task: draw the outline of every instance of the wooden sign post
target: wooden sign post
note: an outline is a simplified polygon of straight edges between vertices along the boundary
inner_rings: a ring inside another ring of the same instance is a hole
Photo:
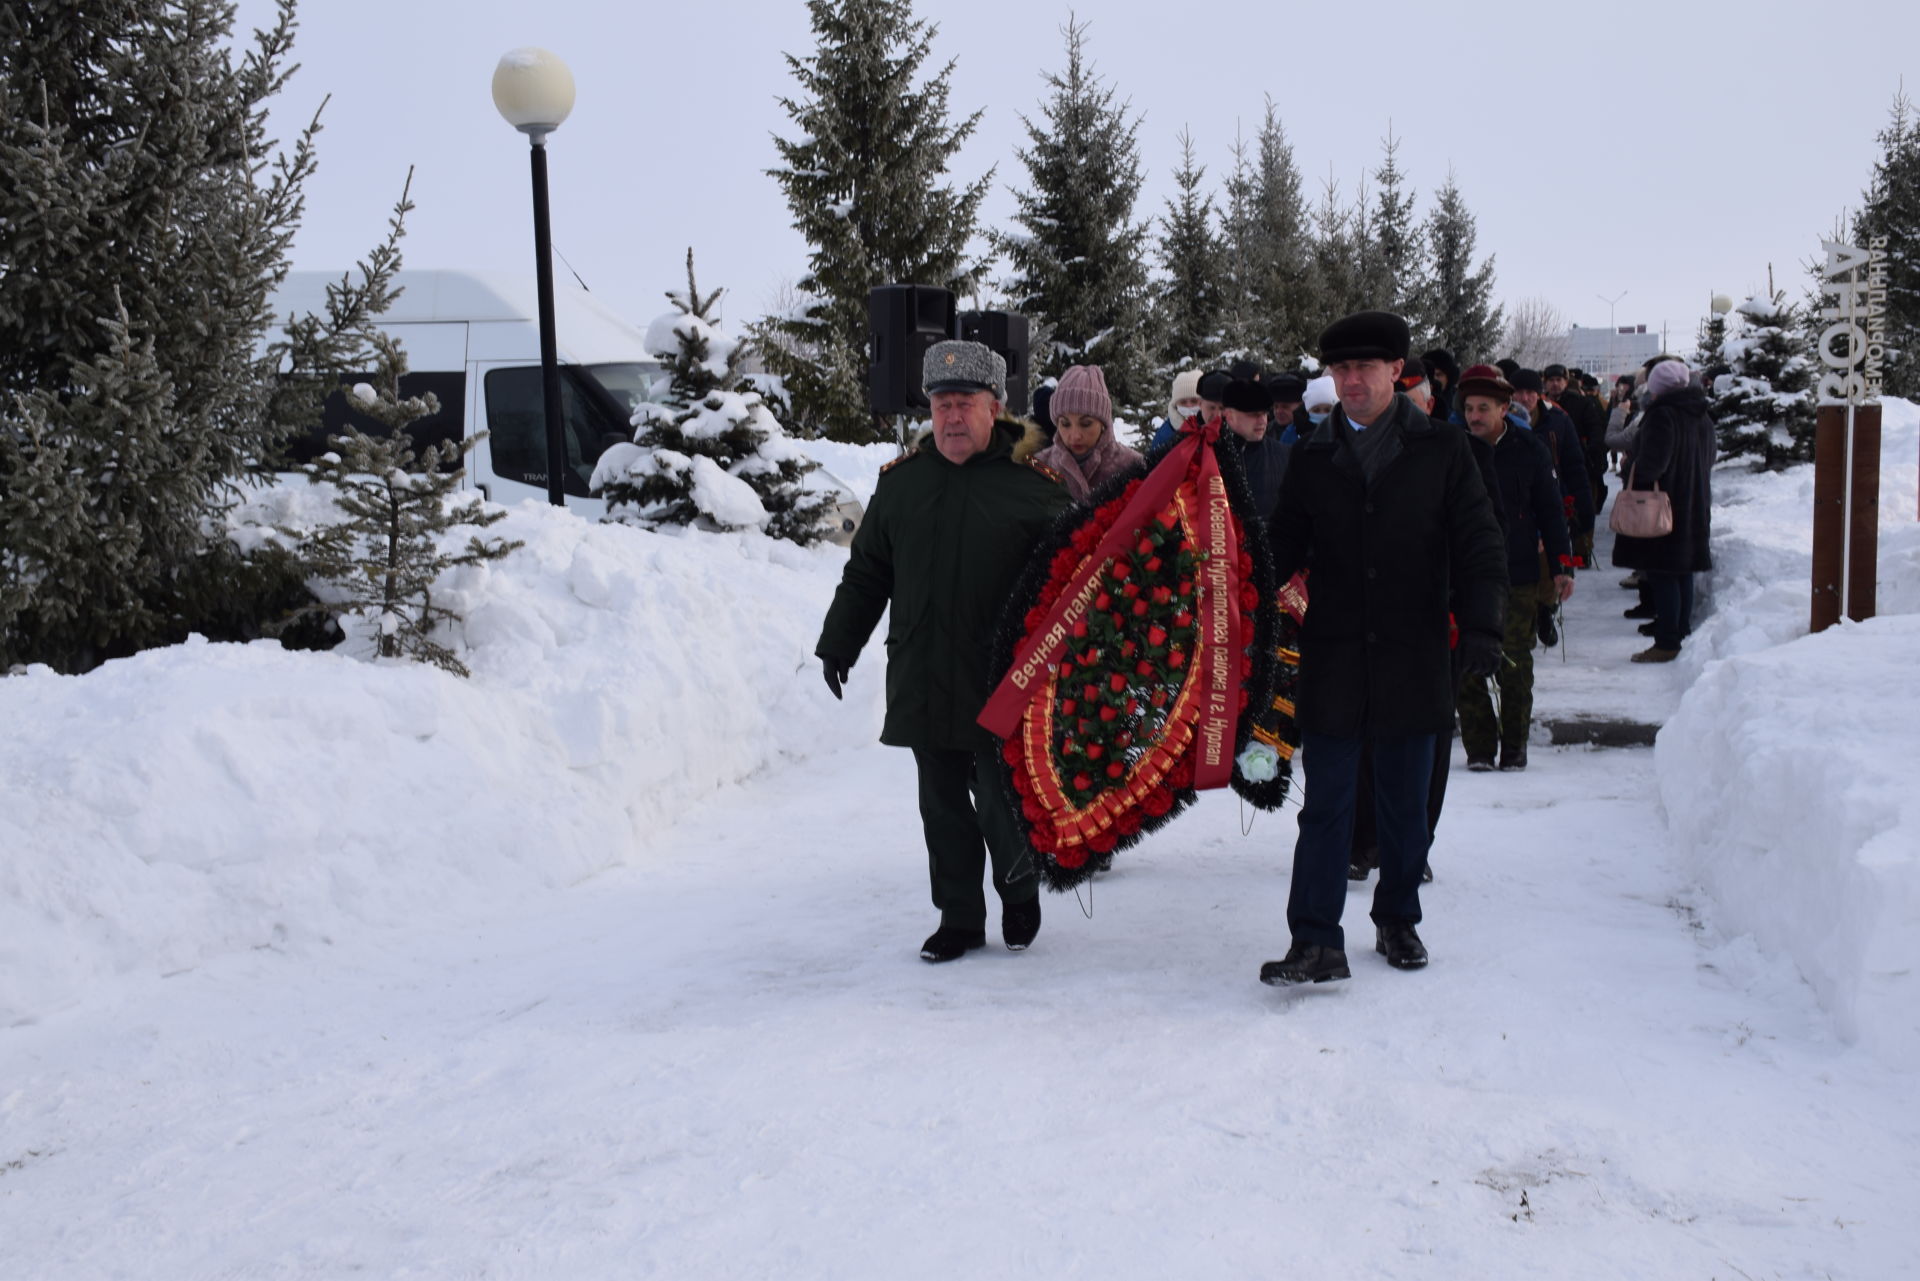
[[[1817,347],[1823,370],[1818,384],[1813,521],[1811,630],[1819,633],[1844,618],[1860,622],[1875,615],[1877,602],[1877,544],[1881,430],[1879,398],[1882,379],[1887,270],[1885,237],[1875,237],[1865,249],[1828,241],[1822,275],[1822,317],[1827,323]]]

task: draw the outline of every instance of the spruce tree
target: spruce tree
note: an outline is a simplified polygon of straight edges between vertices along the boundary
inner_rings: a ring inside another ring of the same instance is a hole
[[[1723,313],[1711,312],[1701,321],[1696,334],[1696,348],[1692,366],[1707,387],[1712,389],[1717,378],[1732,371],[1725,354],[1727,331],[1726,318]]]
[[[1326,320],[1313,294],[1309,256],[1309,230],[1300,174],[1283,124],[1270,97],[1251,155],[1237,140],[1234,168],[1228,179],[1225,239],[1228,268],[1226,308],[1228,337],[1234,351],[1274,368],[1291,368],[1308,352]]]
[[[1179,137],[1183,159],[1174,176],[1178,195],[1167,199],[1155,253],[1166,278],[1156,284],[1157,335],[1159,339],[1157,375],[1167,381],[1182,369],[1206,366],[1221,347],[1223,252],[1212,195],[1201,192],[1206,169],[1196,162],[1191,134],[1184,129]]]
[[[1383,160],[1372,176],[1379,187],[1368,221],[1368,232],[1384,291],[1380,295],[1379,307],[1404,315],[1421,286],[1419,269],[1421,257],[1414,212],[1416,197],[1406,186],[1406,177],[1396,161],[1400,143],[1389,124],[1388,135],[1382,140]]]
[[[1883,374],[1885,394],[1920,400],[1920,124],[1906,95],[1902,91],[1895,96],[1887,124],[1878,135],[1881,150],[1854,226],[1854,241],[1864,247],[1883,236],[1887,242],[1883,250],[1888,265],[1885,310],[1886,349]]]
[[[236,588],[252,572],[224,542],[219,516],[235,500],[236,484],[274,454],[284,431],[265,410],[275,370],[260,352],[314,159],[315,118],[287,154],[267,135],[266,103],[286,81],[295,25],[294,0],[280,0],[275,25],[236,49],[231,41],[235,6],[222,0],[13,0],[0,9],[0,290],[0,664],[37,660],[70,672],[233,619]]]
[[[1816,411],[1811,393],[1815,371],[1796,309],[1787,304],[1783,292],[1755,294],[1739,307],[1740,331],[1722,344],[1731,372],[1715,381],[1712,409],[1722,458],[1750,457],[1760,466],[1775,469],[1812,459]]]
[[[1036,376],[1056,376],[1075,363],[1102,365],[1117,414],[1139,420],[1164,400],[1165,388],[1153,380],[1144,335],[1147,299],[1146,252],[1149,224],[1131,221],[1143,180],[1136,143],[1140,121],[1098,76],[1085,54],[1087,25],[1071,17],[1065,29],[1067,67],[1045,77],[1053,93],[1042,105],[1040,122],[1023,116],[1029,146],[1017,154],[1028,170],[1028,185],[1014,192],[1022,234],[996,233],[993,244],[1007,257],[1013,274],[1004,285],[1016,309],[1027,315],[1041,335],[1032,352]]]
[[[1330,167],[1319,201],[1312,210],[1309,247],[1310,288],[1316,312],[1325,323],[1358,310],[1377,309],[1381,303],[1366,296],[1369,282],[1365,253],[1364,203],[1352,209],[1340,203],[1339,187]]]
[[[948,106],[952,61],[923,83],[917,82],[938,28],[913,18],[910,0],[808,0],[817,47],[807,59],[786,55],[801,94],[778,100],[799,131],[795,138],[774,138],[782,164],[767,172],[778,181],[799,230],[811,247],[797,307],[765,322],[762,346],[768,366],[780,378],[800,431],[846,441],[879,441],[867,394],[868,294],[876,286],[891,283],[933,285],[967,294],[983,277],[987,265],[969,252],[979,204],[993,173],[959,189],[945,181],[950,161],[978,126],[980,111],[950,124]]]
[[[1490,256],[1476,268],[1473,261],[1477,235],[1476,222],[1451,171],[1420,229],[1426,256],[1421,270],[1423,291],[1418,301],[1416,330],[1421,340],[1450,350],[1462,366],[1493,358],[1500,343],[1503,327],[1502,309],[1493,302],[1494,258]]]
[[[609,449],[598,463],[592,484],[609,504],[609,519],[650,526],[697,523],[718,529],[761,528],[771,535],[806,545],[820,539],[835,499],[812,489],[804,478],[818,467],[795,447],[742,369],[749,348],[723,330],[719,307],[725,291],[700,292],[690,248],[687,257],[687,290],[667,293],[674,310],[653,321],[647,336],[649,351],[665,361],[666,374],[656,385],[657,401],[640,405],[634,414],[635,442]]]

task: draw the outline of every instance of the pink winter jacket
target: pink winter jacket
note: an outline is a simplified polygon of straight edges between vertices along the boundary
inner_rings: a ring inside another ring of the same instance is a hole
[[[1110,426],[1103,434],[1083,463],[1076,461],[1064,444],[1058,441],[1036,454],[1033,460],[1059,473],[1075,502],[1086,502],[1090,493],[1114,477],[1141,463],[1143,458],[1138,452],[1119,443]]]

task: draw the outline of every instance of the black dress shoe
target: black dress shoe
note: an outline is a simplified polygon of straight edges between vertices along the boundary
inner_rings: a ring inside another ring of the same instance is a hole
[[[1644,604],[1640,604],[1623,611],[1623,617],[1627,619],[1642,620],[1650,620],[1656,616],[1653,607]]]
[[[1417,969],[1428,965],[1428,954],[1412,925],[1383,925],[1376,928],[1376,951],[1386,957],[1390,966],[1401,969]]]
[[[1644,636],[1652,636],[1656,634],[1657,624],[1653,622],[1644,622],[1637,629],[1638,633]]]
[[[1041,907],[1039,899],[1037,895],[1024,902],[1003,905],[1002,924],[1003,940],[1010,951],[1023,951],[1032,943],[1038,932],[1041,922]]]
[[[1344,950],[1294,941],[1284,960],[1264,962],[1260,972],[1261,982],[1274,986],[1287,986],[1306,983],[1317,983],[1350,978],[1350,971]]]
[[[930,963],[943,963],[958,959],[970,950],[983,947],[985,942],[984,930],[969,930],[943,925],[923,942],[920,954],[921,959]]]

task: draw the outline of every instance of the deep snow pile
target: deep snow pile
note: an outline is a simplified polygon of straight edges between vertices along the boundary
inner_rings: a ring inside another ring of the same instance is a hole
[[[527,544],[504,561],[461,573],[447,593],[467,615],[460,652],[474,673],[467,682],[422,665],[363,662],[364,638],[326,654],[195,643],[140,655],[77,678],[40,670],[0,681],[0,1026],[84,999],[89,988],[119,974],[175,972],[212,955],[249,948],[314,949],[356,929],[487,910],[628,859],[702,797],[782,760],[873,741],[879,725],[879,680],[854,677],[847,706],[834,704],[813,670],[812,644],[846,554],[838,548],[803,549],[756,534],[658,533],[588,521],[528,502],[494,529]],[[311,518],[318,500],[304,485],[266,492],[251,514],[281,524]]]
[[[1704,668],[1657,740],[1658,778],[1675,843],[1716,906],[1716,924],[1728,934],[1749,934],[1766,953],[1789,956],[1812,985],[1838,1033],[1903,1066],[1920,1060],[1920,791],[1911,774],[1920,743],[1920,686],[1912,677],[1920,652],[1920,524],[1915,518],[1920,406],[1892,400],[1884,404],[1878,619],[1809,636],[1812,467],[1765,475],[1725,468],[1715,473],[1713,604],[1681,660]]]

